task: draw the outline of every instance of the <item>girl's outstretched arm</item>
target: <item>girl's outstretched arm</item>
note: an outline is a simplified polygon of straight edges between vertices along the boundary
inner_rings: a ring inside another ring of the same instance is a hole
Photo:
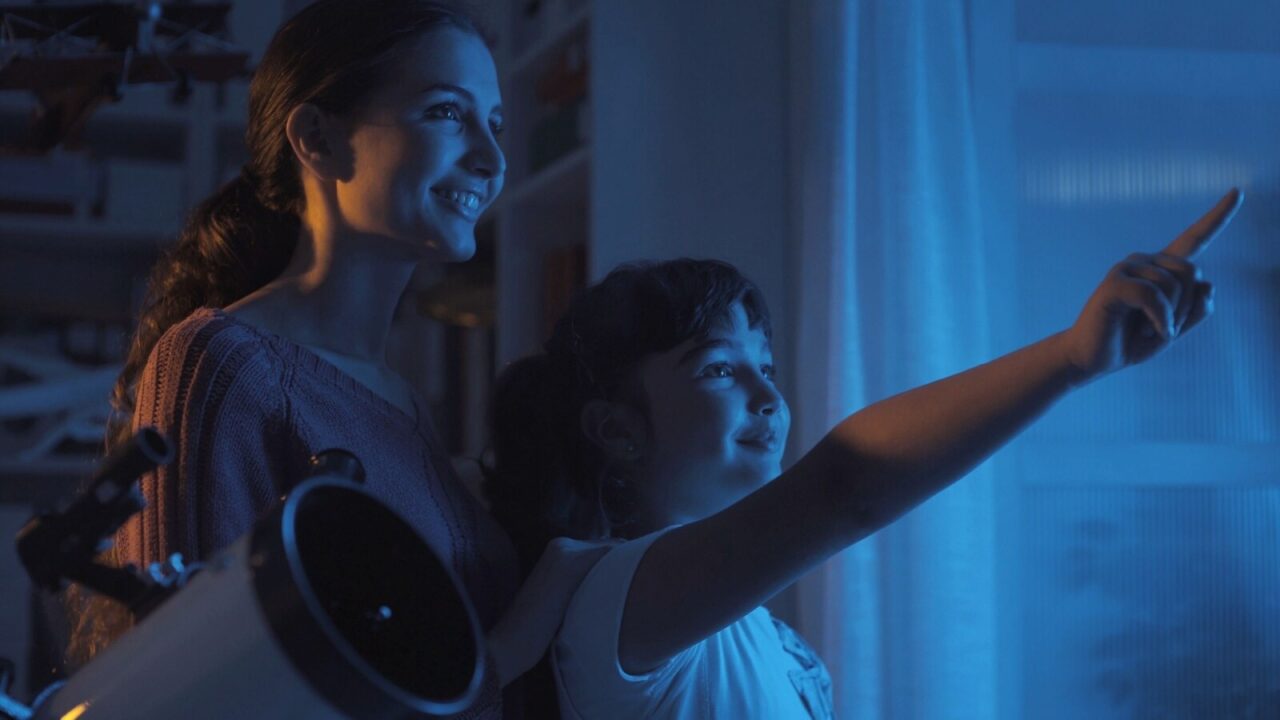
[[[671,530],[653,543],[638,566],[627,599],[619,637],[619,660],[630,673],[646,671],[743,616],[832,554],[882,528],[973,469],[1072,389],[1100,376],[1150,358],[1212,311],[1212,289],[1191,261],[1232,217],[1242,199],[1235,189],[1159,254],[1134,254],[1114,267],[1092,294],[1073,327],[996,360],[874,404],[844,420],[781,477],[720,513]]]

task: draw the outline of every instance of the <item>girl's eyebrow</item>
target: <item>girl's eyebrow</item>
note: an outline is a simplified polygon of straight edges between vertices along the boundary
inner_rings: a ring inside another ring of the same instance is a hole
[[[683,354],[675,364],[676,369],[681,367],[698,355],[710,349],[725,347],[723,348],[733,347],[733,344],[727,338],[709,338],[695,345]]]

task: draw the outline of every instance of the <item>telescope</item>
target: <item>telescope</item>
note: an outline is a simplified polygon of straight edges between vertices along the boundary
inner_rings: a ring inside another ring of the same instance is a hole
[[[473,608],[452,570],[402,518],[358,484],[363,475],[359,460],[344,450],[327,451],[312,458],[313,473],[247,533],[208,561],[188,566],[177,557],[143,571],[94,565],[91,555],[142,504],[132,481],[172,456],[164,437],[146,428],[121,452],[130,456],[109,458],[85,491],[64,512],[36,517],[19,533],[19,552],[35,583],[49,590],[72,578],[127,605],[139,622],[60,686],[47,688],[29,709],[0,694],[0,716],[23,720],[186,718],[197,720],[236,718],[432,718],[464,712],[477,699],[484,677],[482,634]]]

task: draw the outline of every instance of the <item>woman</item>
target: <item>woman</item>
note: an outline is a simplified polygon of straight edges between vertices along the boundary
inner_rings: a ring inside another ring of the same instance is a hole
[[[526,622],[515,620],[494,628],[517,588],[514,550],[502,531],[456,479],[420,398],[386,363],[385,353],[393,312],[419,262],[462,262],[473,255],[475,223],[502,190],[506,162],[496,139],[504,127],[498,80],[491,53],[475,24],[463,14],[440,3],[411,0],[321,0],[300,11],[277,31],[251,81],[246,139],[250,158],[242,173],[194,210],[177,244],[154,269],[139,325],[113,397],[119,414],[110,439],[117,444],[138,426],[155,426],[176,444],[177,459],[141,480],[148,506],[119,531],[114,560],[144,565],[180,551],[188,559],[206,558],[242,535],[306,474],[309,456],[330,447],[348,448],[363,461],[367,488],[405,517],[455,570],[491,637],[498,676],[507,681],[523,668],[503,648],[525,646],[536,660],[555,625],[530,641]],[[86,614],[76,643],[82,660],[112,636],[96,610]],[[554,593],[544,584],[521,606],[554,618]],[[491,682],[479,702],[478,715],[493,718],[502,712],[497,682]]]

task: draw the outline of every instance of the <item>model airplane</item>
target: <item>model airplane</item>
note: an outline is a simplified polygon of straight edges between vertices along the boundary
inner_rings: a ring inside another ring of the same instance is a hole
[[[245,74],[249,54],[226,41],[226,16],[232,4],[169,4],[151,0],[146,2],[0,6],[0,90],[29,90],[40,102],[25,140],[0,139],[0,145],[12,151],[46,152],[77,133],[99,104],[120,100],[129,84],[174,82],[176,99],[183,100],[194,82],[221,82]]]

